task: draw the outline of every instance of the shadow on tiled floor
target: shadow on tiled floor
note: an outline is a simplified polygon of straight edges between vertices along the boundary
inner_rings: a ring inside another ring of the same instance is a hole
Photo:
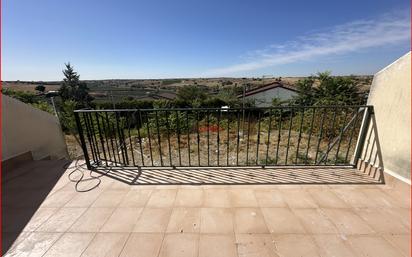
[[[380,184],[382,181],[377,180],[351,167],[290,167],[268,168],[190,168],[169,169],[165,168],[161,169],[144,169],[122,168],[114,167],[110,169],[106,168],[98,168],[97,172],[131,185],[209,185],[242,185],[265,184],[363,184]]]
[[[54,187],[66,170],[65,165],[68,162],[65,160],[47,160],[43,161],[33,161],[9,171],[5,169],[2,174],[2,229],[3,237],[2,248],[4,254],[23,230]]]

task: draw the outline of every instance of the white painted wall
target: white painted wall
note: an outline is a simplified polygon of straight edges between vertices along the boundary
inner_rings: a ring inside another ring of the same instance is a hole
[[[67,158],[68,156],[64,136],[57,118],[49,113],[39,110],[29,105],[4,95],[2,95],[2,161],[7,160],[11,158],[23,154],[31,150],[34,160],[42,159],[49,156],[52,158]]]
[[[411,161],[411,65],[411,51],[382,70],[375,74],[368,99],[368,105],[373,105],[375,114],[371,124],[376,126],[374,133],[370,133],[370,127],[363,152],[363,159],[370,162],[370,164],[383,167],[384,171],[397,174],[405,178],[410,179]],[[374,146],[374,142],[377,137],[380,146],[381,156],[382,160],[375,161],[376,151],[378,151],[378,146],[376,142]]]
[[[281,100],[288,100],[292,98],[297,95],[297,93],[291,90],[279,87],[275,87],[277,88],[274,88],[245,97],[245,99],[255,99],[257,108],[258,107],[268,107],[272,105],[272,100],[273,98],[277,98]]]

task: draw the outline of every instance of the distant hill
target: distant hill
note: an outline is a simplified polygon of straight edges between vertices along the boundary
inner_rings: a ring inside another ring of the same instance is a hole
[[[184,78],[162,79],[117,79],[95,80],[82,80],[87,84],[90,89],[90,94],[94,97],[96,101],[120,101],[126,98],[133,99],[161,99],[173,97],[177,90],[184,85],[195,85],[202,86],[208,89],[211,94],[216,93],[222,88],[231,87],[235,87],[241,91],[245,86],[248,90],[258,88],[274,81],[280,81],[293,87],[297,81],[306,77],[265,77],[263,78]],[[60,81],[49,81],[45,82],[39,81],[4,81],[2,84],[3,88],[9,88],[13,90],[35,92],[36,85],[44,85],[47,91],[54,91],[59,89],[60,85]],[[364,76],[352,76],[358,81],[362,91],[368,92],[373,76],[366,75]]]

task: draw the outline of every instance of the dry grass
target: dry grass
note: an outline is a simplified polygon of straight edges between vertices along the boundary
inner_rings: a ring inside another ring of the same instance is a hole
[[[261,132],[259,142],[257,133],[252,131],[249,136],[240,134],[238,144],[236,131],[229,131],[229,137],[226,129],[219,132],[219,145],[217,139],[218,133],[214,132],[209,132],[209,141],[207,132],[203,132],[199,133],[199,140],[196,133],[191,133],[188,140],[188,135],[180,135],[180,141],[176,134],[170,135],[170,138],[164,135],[160,137],[160,145],[157,135],[142,138],[141,145],[137,136],[133,136],[126,139],[126,144],[127,151],[118,151],[115,149],[120,149],[120,141],[110,140],[104,143],[106,151],[106,159],[122,163],[129,162],[129,165],[154,166],[225,166],[249,165],[253,166],[257,165],[314,164],[316,156],[318,154],[317,160],[319,160],[328,147],[328,141],[319,139],[315,134],[311,136],[309,148],[308,147],[309,136],[302,133],[300,143],[299,140],[299,133],[296,131],[291,131],[289,136],[288,130],[282,130],[280,134],[280,140],[278,140],[279,130],[271,130],[269,141],[267,132]],[[344,164],[348,144],[347,140],[342,140],[338,157],[338,164]],[[334,164],[336,156],[337,144],[330,152],[328,158],[327,164]],[[353,141],[348,153],[348,160],[353,155],[354,143]],[[98,140],[98,145],[100,152],[100,158],[105,159],[102,149],[100,140]],[[320,150],[316,153],[318,142]],[[111,146],[112,141],[114,147]]]

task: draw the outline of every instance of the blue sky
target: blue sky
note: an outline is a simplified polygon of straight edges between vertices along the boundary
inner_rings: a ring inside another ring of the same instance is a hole
[[[331,70],[335,75],[356,74],[373,74],[410,50],[410,31],[409,0],[382,0],[310,1],[212,0],[204,1],[186,0],[182,1],[82,0],[61,1],[55,0],[3,0],[2,31],[2,80],[61,80],[64,63],[70,61],[81,75],[81,79],[201,77],[231,76],[246,77],[267,75],[282,76],[307,76],[323,70]]]

